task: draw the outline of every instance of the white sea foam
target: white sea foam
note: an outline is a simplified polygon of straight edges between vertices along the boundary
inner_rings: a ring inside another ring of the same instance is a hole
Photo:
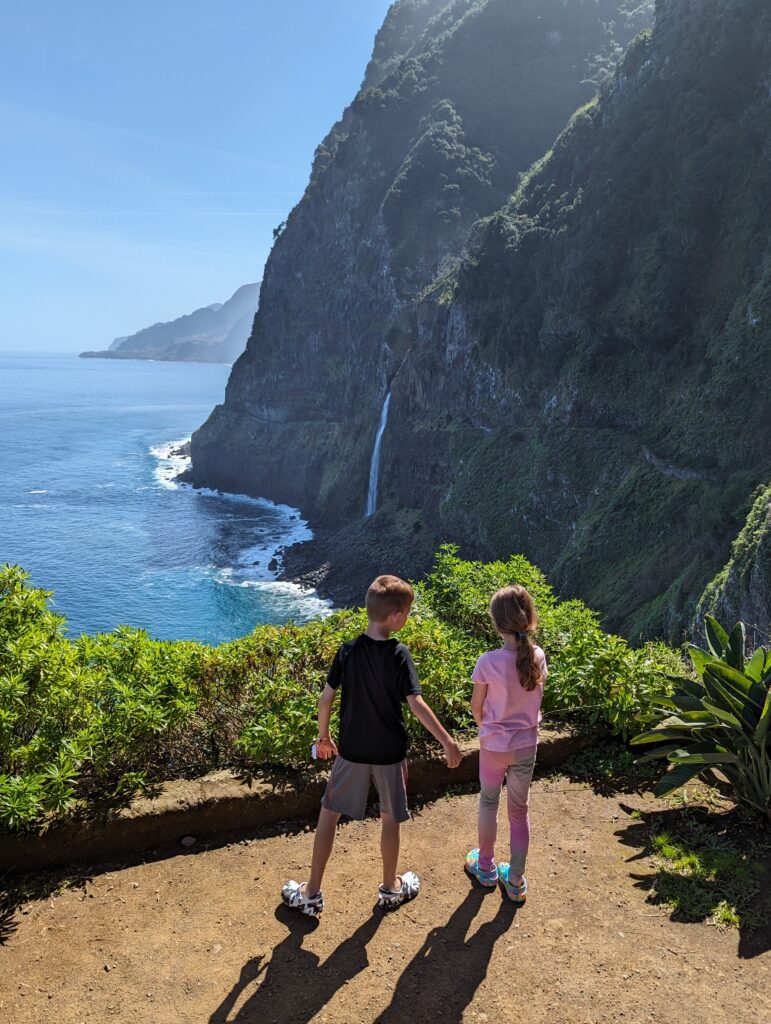
[[[278,619],[293,619],[301,621],[316,618],[327,618],[334,610],[332,602],[319,596],[315,590],[307,590],[294,583],[272,579],[260,580],[239,580],[233,570],[222,569],[213,571],[213,577],[219,584],[258,591],[265,595],[267,604]]]
[[[226,585],[264,590],[273,609],[285,610],[287,617],[309,618],[328,615],[332,610],[331,602],[319,597],[315,590],[306,590],[298,585],[276,580],[282,568],[282,553],[285,548],[311,540],[313,533],[299,511],[293,507],[246,495],[195,487],[177,478],[190,466],[190,457],[177,453],[191,438],[184,438],[151,447],[150,452],[157,461],[155,476],[158,485],[168,490],[185,489],[205,498],[251,506],[262,513],[255,518],[258,524],[249,531],[253,542],[239,550],[231,566],[209,567],[217,582]]]
[[[175,479],[190,466],[190,457],[176,454],[179,449],[190,441],[189,437],[177,441],[173,441],[154,446],[150,450],[151,455],[158,461],[155,471],[155,478],[161,486],[167,489],[177,489],[181,484]]]
[[[49,490],[43,489],[33,489],[28,492],[29,494],[34,495],[38,495],[47,494]]]

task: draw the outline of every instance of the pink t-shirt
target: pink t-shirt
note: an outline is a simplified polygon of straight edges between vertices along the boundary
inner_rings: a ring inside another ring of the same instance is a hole
[[[547,670],[544,652],[540,647],[535,647],[535,658],[541,669],[541,682],[531,691],[525,690],[521,684],[517,667],[517,653],[502,648],[483,654],[478,660],[472,674],[473,681],[487,686],[479,732],[480,746],[493,751],[507,751],[533,749],[537,746],[539,724],[542,718],[540,709]]]

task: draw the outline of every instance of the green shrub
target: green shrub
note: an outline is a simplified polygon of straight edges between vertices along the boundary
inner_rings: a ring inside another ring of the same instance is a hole
[[[745,627],[739,622],[729,635],[714,618],[707,616],[705,622],[709,650],[690,647],[691,660],[698,678],[675,678],[675,692],[658,694],[654,702],[661,708],[655,728],[634,737],[633,744],[657,744],[656,748],[641,760],[666,758],[672,765],[656,788],[657,795],[663,795],[683,785],[698,775],[704,775],[708,781],[715,781],[713,769],[718,768],[729,781],[737,797],[771,820],[771,754],[769,750],[769,730],[771,726],[771,653],[758,647],[749,660],[745,658]]]
[[[18,567],[0,566],[0,828],[13,831],[30,829],[75,813],[94,813],[128,800],[134,793],[162,780],[200,774],[214,767],[231,766],[250,771],[262,765],[306,766],[317,727],[317,698],[337,646],[361,632],[367,621],[363,611],[346,610],[304,625],[259,626],[247,637],[213,648],[186,641],[153,641],[145,631],[122,627],[109,634],[66,638],[63,619],[47,609],[48,593],[28,586],[26,574]],[[542,573],[520,556],[490,564],[462,561],[452,547],[440,550],[432,574],[419,587],[415,609],[400,636],[412,651],[427,700],[446,724],[457,732],[474,728],[469,706],[471,672],[478,655],[499,643],[486,613],[490,595],[505,582],[520,581],[534,594],[541,616],[540,638],[551,664],[543,708],[553,722],[567,715],[606,722],[621,736],[650,718],[649,694],[661,690],[661,668],[674,673],[680,668],[677,654],[660,644],[633,651],[623,640],[602,633],[595,615],[578,601],[558,602]],[[427,734],[410,714],[406,723],[413,741],[427,742]]]
[[[549,672],[543,703],[544,714],[559,718],[567,714],[578,714],[594,722],[606,722],[614,732],[627,737],[652,715],[651,697],[661,691],[665,675],[680,672],[684,668],[677,652],[662,643],[652,642],[633,650],[624,639],[603,632],[596,615],[579,600],[557,601],[543,573],[518,554],[505,561],[482,563],[459,559],[456,546],[446,545],[439,550],[433,570],[418,590],[418,603],[465,635],[473,659],[501,643],[488,614],[489,600],[498,588],[515,583],[524,586],[534,599],[540,622],[537,638],[547,657]]]

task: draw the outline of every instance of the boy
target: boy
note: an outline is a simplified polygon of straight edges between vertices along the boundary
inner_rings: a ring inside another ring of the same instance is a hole
[[[371,778],[378,791],[381,808],[383,879],[378,891],[378,905],[391,910],[417,895],[420,889],[419,877],[411,871],[396,875],[400,841],[400,823],[409,819],[406,788],[408,736],[403,724],[401,703],[406,702],[419,721],[443,746],[448,766],[455,769],[462,761],[458,746],[423,700],[415,668],[406,646],[391,638],[407,621],[414,597],[412,586],[397,577],[383,574],[372,583],[366,595],[367,631],[339,648],[331,667],[327,682],[319,701],[319,736],[315,745],[319,759],[336,758],[322,803],[314,844],[311,873],[307,883],[287,882],[281,891],[286,905],[314,918],[323,911],[322,877],[334,843],[336,827],[342,813],[354,819],[363,819]],[[332,705],[338,688],[342,690],[339,749],[328,733]]]

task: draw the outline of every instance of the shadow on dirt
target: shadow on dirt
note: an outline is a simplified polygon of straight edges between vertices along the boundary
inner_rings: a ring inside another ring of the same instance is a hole
[[[384,914],[376,908],[372,916],[335,950],[323,963],[316,954],[303,949],[303,940],[318,924],[280,905],[274,916],[288,927],[287,937],[275,947],[268,961],[258,956],[245,964],[234,987],[209,1020],[209,1024],[262,1024],[267,1020],[284,1023],[312,1020],[349,981],[368,967],[367,945],[376,933]],[[502,898],[498,914],[467,940],[466,935],[486,895],[491,892],[474,885],[446,924],[431,931],[422,946],[398,979],[389,1005],[376,1019],[374,1024],[401,1024],[409,1022],[441,1021],[445,1024],[460,1024],[463,1014],[486,974],[496,941],[511,927],[517,907]],[[245,994],[257,981],[257,988],[242,1001]]]
[[[638,793],[651,788],[652,784],[661,774],[661,768],[655,764],[636,764],[636,754],[629,750],[621,740],[605,739],[584,750],[573,755],[551,773],[546,773],[545,778],[568,778],[571,782],[586,784],[598,795],[607,796]]]
[[[294,835],[312,828],[312,823],[304,819],[282,821],[255,829],[245,829],[199,840],[190,847],[182,846],[179,842],[162,846],[119,859],[100,860],[98,864],[77,864],[65,865],[59,869],[24,875],[0,876],[0,947],[10,941],[17,930],[24,905],[47,899],[65,889],[82,889],[95,878],[104,874],[180,856],[194,856],[237,843],[251,844],[260,840],[280,835]]]
[[[721,925],[738,927],[739,940],[737,954],[741,959],[751,959],[771,950],[771,836],[738,807],[728,811],[716,811],[695,805],[643,813],[621,803],[620,808],[635,818],[616,834],[623,844],[637,851],[626,861],[631,864],[645,864],[646,872],[631,873],[637,887],[648,892],[648,903],[671,908],[671,920],[684,923],[697,923],[711,920]]]
[[[382,921],[383,912],[376,912],[359,928],[322,964],[318,955],[303,948],[303,939],[318,927],[318,921],[299,915],[280,904],[274,916],[289,929],[286,938],[274,948],[270,958],[256,957],[245,964],[232,990],[210,1018],[209,1024],[242,1024],[281,1020],[293,1021],[310,1020],[334,995],[339,989],[368,966],[366,948]],[[246,991],[257,980],[259,985],[232,1017],[233,1010]]]

